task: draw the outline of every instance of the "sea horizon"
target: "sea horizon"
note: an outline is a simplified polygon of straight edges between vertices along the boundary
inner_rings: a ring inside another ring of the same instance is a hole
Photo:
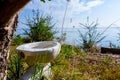
[[[114,44],[112,45],[120,46],[119,43],[118,38],[119,40],[118,32],[119,34],[120,28],[120,27],[109,27],[107,30],[107,27],[97,27],[97,31],[100,33],[103,33],[103,36],[106,36],[105,39],[104,39],[97,45],[100,46],[109,47],[110,43]],[[83,31],[83,34],[85,30],[81,28],[63,28],[63,33],[66,33],[66,40],[63,42],[66,44],[75,45],[79,45],[80,44],[79,41],[80,38],[78,30],[79,29]],[[61,35],[62,28],[54,28],[53,30],[57,31],[57,34],[54,35],[60,37]],[[23,33],[21,30],[23,29],[17,29],[16,33],[17,35]]]

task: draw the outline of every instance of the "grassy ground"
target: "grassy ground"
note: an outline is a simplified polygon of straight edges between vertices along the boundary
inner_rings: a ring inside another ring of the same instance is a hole
[[[53,74],[51,78],[53,78],[50,80],[120,80],[120,64],[114,59],[110,56],[108,55],[100,55],[100,53],[85,53],[80,51],[80,48],[69,45],[62,45],[62,48],[60,53],[55,60],[51,62],[52,66],[51,69],[52,67],[52,72]],[[11,51],[14,52],[15,47],[12,47]],[[11,80],[13,80],[12,78]]]
[[[114,59],[111,58],[113,57],[107,56],[96,56],[100,54],[101,53],[92,54],[94,53],[84,53],[79,50],[81,49],[68,45],[63,45],[62,48],[60,55],[54,60],[52,64],[53,64],[52,71],[53,69],[53,76],[52,80],[120,80],[120,64],[117,64]]]

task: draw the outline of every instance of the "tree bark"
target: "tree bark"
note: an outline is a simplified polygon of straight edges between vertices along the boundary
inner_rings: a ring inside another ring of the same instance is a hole
[[[8,20],[10,19],[20,10],[31,0],[0,0],[0,24],[3,24],[3,26],[0,26],[1,27],[3,27],[6,23],[6,22],[10,21]]]
[[[0,0],[0,80],[6,80],[7,76],[7,66],[9,54],[9,48],[12,37],[14,32],[17,25],[18,13],[30,0]]]
[[[9,26],[7,28],[9,29],[4,29],[3,32],[4,32],[3,36],[0,40],[0,46],[1,44],[0,49],[0,80],[6,80],[7,70],[7,65],[8,61],[7,63],[9,54],[9,48],[10,42],[12,38],[14,30],[15,30],[15,26],[17,25],[18,14],[17,14],[13,16],[8,23]]]

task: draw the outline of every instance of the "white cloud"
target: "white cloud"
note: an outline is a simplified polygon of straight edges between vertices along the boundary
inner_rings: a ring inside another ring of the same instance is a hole
[[[82,12],[91,10],[92,8],[100,5],[104,3],[104,1],[102,0],[94,0],[84,3],[86,2],[80,2],[80,0],[71,0],[70,5],[70,7],[73,13],[77,13],[77,14]]]
[[[88,1],[87,6],[90,8],[100,5],[104,3],[104,1],[100,0],[95,0],[90,2],[89,3]]]

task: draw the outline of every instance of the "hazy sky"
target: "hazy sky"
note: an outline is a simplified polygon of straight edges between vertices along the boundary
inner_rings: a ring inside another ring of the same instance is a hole
[[[86,18],[88,15],[91,21],[96,21],[94,20],[98,19],[98,21],[101,27],[106,27],[112,23],[120,18],[120,0],[70,0],[70,2],[68,2],[68,6],[66,15],[65,20],[64,28],[65,26],[65,28],[69,28],[74,27],[72,26],[78,27],[78,26],[80,22],[83,23],[86,21]],[[45,3],[40,2],[40,0],[33,0],[29,3],[28,3],[21,13],[20,16],[19,21],[22,22],[24,21],[25,17],[26,16],[30,15],[32,10],[33,9],[37,9],[35,10],[39,9],[40,11],[41,12],[47,15],[48,15],[52,16],[55,23],[56,23],[56,27],[61,27],[62,25],[63,17],[65,12],[65,8],[67,4],[67,1],[65,0],[53,0],[49,2],[48,1]],[[115,23],[115,25],[120,26],[120,21],[119,21]],[[112,26],[115,27],[117,26]],[[20,24],[19,26],[21,26]]]

